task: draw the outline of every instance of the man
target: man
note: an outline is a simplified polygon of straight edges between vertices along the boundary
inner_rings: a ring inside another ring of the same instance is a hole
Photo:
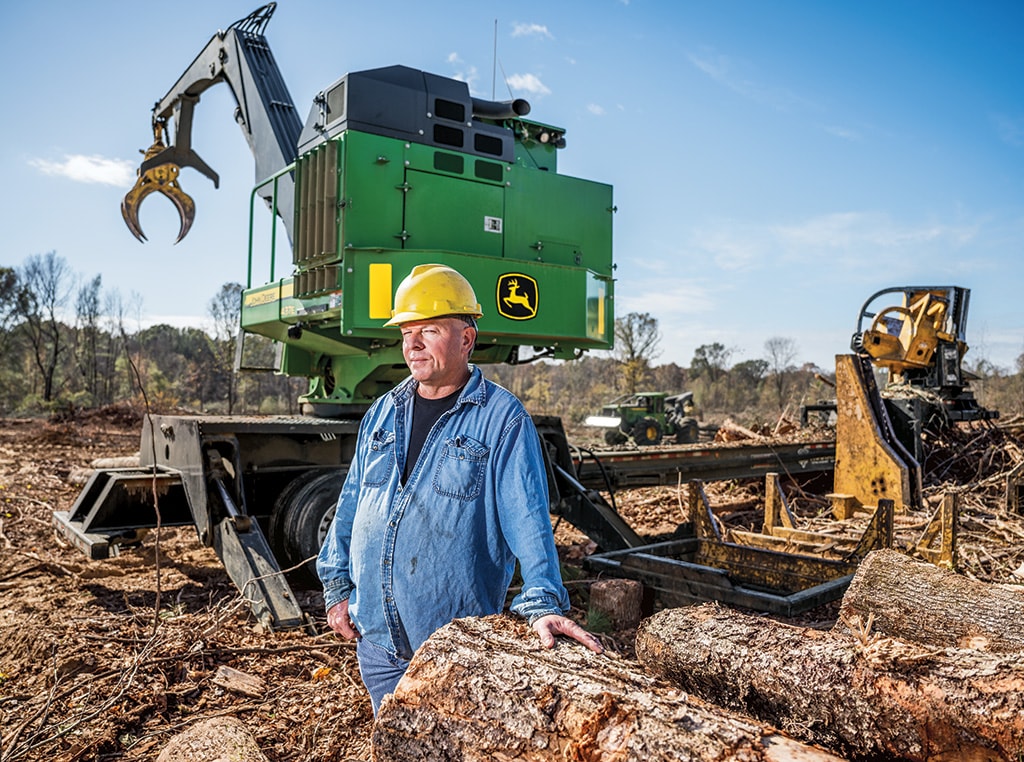
[[[413,653],[435,630],[455,618],[500,613],[518,558],[523,584],[510,609],[527,618],[544,645],[553,648],[556,634],[566,635],[601,653],[599,641],[563,614],[570,606],[561,578],[548,511],[547,479],[537,432],[520,401],[468,362],[477,338],[476,319],[482,316],[473,288],[463,276],[447,266],[419,265],[399,284],[389,325],[401,328],[403,355],[412,375],[374,403],[361,422],[355,454],[339,499],[336,515],[317,562],[330,627],[348,639],[359,638],[357,652],[362,678],[369,692],[375,716],[385,693],[393,692]]]

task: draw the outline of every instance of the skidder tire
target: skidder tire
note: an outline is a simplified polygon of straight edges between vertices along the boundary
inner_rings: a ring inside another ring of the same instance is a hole
[[[613,446],[622,444],[627,441],[627,435],[618,429],[610,429],[605,432],[604,437],[606,444]]]
[[[676,434],[676,442],[679,444],[687,444],[699,442],[699,425],[696,419],[691,417],[687,417],[680,421],[678,430]]]
[[[636,423],[632,430],[632,434],[634,441],[637,445],[653,445],[659,443],[662,437],[662,430],[661,426],[656,420],[649,418],[644,418]]]

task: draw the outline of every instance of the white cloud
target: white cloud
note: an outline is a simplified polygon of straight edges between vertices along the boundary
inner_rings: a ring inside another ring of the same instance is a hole
[[[775,226],[769,230],[779,242],[789,249],[803,250],[838,249],[853,252],[905,248],[924,243],[943,242],[957,247],[969,242],[977,233],[975,226],[955,226],[938,223],[910,224],[896,222],[887,215],[878,213],[847,212],[822,215],[794,225],[783,225]]]
[[[604,108],[597,104],[591,103],[587,105],[587,110],[592,114],[599,116],[603,115],[606,113]]]
[[[65,155],[63,163],[41,159],[30,160],[30,165],[47,175],[62,176],[77,182],[103,184],[124,187],[132,185],[136,177],[135,165],[126,160],[110,159],[95,155]]]
[[[514,23],[512,34],[513,37],[530,36],[536,36],[545,37],[549,39],[554,39],[552,34],[548,30],[547,26],[534,23]]]
[[[507,79],[507,84],[514,91],[530,93],[540,95],[547,95],[551,93],[550,89],[543,84],[534,74],[512,74]]]
[[[630,312],[647,312],[664,320],[707,313],[715,308],[715,300],[711,290],[695,282],[674,281],[662,279],[651,281],[636,278],[627,290],[624,284],[616,288],[617,312],[624,314]]]
[[[750,269],[766,258],[766,253],[763,236],[757,231],[743,230],[743,226],[730,222],[718,227],[696,230],[693,237],[694,248],[709,255],[716,266],[726,271],[738,271]]]
[[[737,86],[730,84],[730,62],[727,57],[720,55],[715,55],[713,61],[709,53],[701,57],[694,53],[689,53],[688,58],[692,65],[716,81],[727,84],[735,90]]]
[[[452,75],[453,79],[464,82],[468,85],[472,94],[477,94],[476,82],[479,78],[479,74],[478,69],[474,66],[466,66],[464,61],[460,57],[457,52],[451,52],[446,59],[451,66],[458,68]]]
[[[856,142],[860,142],[862,138],[861,134],[852,129],[833,125],[826,125],[822,128],[827,133],[839,138]]]
[[[687,56],[692,65],[715,81],[738,94],[755,102],[767,105],[778,110],[787,110],[795,107],[804,108],[813,108],[812,104],[788,90],[770,87],[757,82],[740,73],[739,67],[730,57],[711,51],[707,51],[702,54],[690,53]]]
[[[949,224],[936,222],[913,223],[897,221],[882,213],[841,212],[821,215],[790,224],[746,224],[731,220],[720,221],[695,231],[688,246],[707,257],[721,270],[732,272],[755,271],[785,263],[819,264],[824,256],[833,268],[860,268],[867,262],[884,258],[891,268],[895,262],[916,263],[925,249],[936,263],[941,259],[958,260],[956,253],[978,237],[978,223]],[[977,266],[977,258],[970,260]]]

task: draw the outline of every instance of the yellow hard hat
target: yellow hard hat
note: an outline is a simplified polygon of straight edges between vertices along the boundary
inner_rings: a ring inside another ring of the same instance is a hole
[[[472,287],[466,278],[450,267],[438,264],[417,265],[401,282],[396,291],[391,319],[384,325],[393,326],[408,322],[452,315],[465,315],[477,318],[483,316]]]

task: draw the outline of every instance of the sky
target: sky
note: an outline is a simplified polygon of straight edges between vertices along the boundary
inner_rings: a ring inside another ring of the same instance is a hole
[[[466,81],[477,98],[526,97],[532,119],[566,128],[567,147],[559,155],[559,172],[613,185],[617,313],[646,312],[657,318],[662,337],[656,362],[689,365],[697,346],[719,342],[731,351],[731,362],[764,358],[769,338],[792,339],[799,362],[832,369],[835,354],[847,352],[863,302],[878,289],[908,285],[956,285],[971,288],[967,360],[1013,370],[1024,345],[1024,3],[941,0],[792,1],[574,0],[552,3],[280,0],[265,34],[303,121],[315,94],[349,71],[401,64]],[[251,152],[232,116],[234,102],[225,84],[207,90],[196,109],[192,147],[220,174],[220,188],[191,168],[178,179],[198,207],[192,232],[175,246],[179,217],[169,202],[156,194],[143,202],[139,220],[150,242],[137,243],[121,220],[120,202],[152,137],[149,112],[214,34],[259,6],[242,0],[96,0],[91,3],[36,0],[0,5],[0,63],[5,74],[0,132],[0,219],[5,236],[0,266],[19,267],[32,255],[55,251],[82,281],[101,275],[104,292],[119,294],[140,324],[211,325],[208,305],[224,283],[246,281],[249,194],[255,175]]]

